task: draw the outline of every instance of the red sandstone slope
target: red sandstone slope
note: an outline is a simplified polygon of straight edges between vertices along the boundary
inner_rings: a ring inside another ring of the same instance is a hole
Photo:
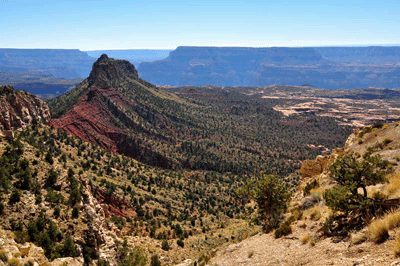
[[[121,134],[123,134],[123,130],[115,126],[112,115],[107,105],[102,99],[106,98],[113,102],[121,102],[126,104],[130,103],[128,99],[124,98],[112,88],[104,89],[96,87],[93,87],[85,94],[79,98],[78,102],[66,115],[59,119],[55,119],[51,120],[51,123],[54,127],[66,130],[70,134],[75,135],[87,141],[96,143],[112,151],[117,152],[118,150],[115,139]]]

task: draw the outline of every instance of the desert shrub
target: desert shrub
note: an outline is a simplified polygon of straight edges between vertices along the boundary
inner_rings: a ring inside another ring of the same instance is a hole
[[[20,190],[16,189],[13,189],[9,199],[9,203],[12,204],[19,202],[21,197],[21,193]]]
[[[154,266],[161,266],[161,263],[159,259],[158,255],[154,254],[156,255],[152,255],[151,258],[151,264],[149,265]]]
[[[58,193],[54,191],[51,189],[49,189],[46,194],[45,199],[46,201],[55,204],[59,204],[64,202],[64,198],[61,193]]]
[[[22,244],[23,244],[29,241],[30,239],[29,234],[25,231],[16,231],[12,232],[14,233],[14,239],[17,243]]]
[[[331,167],[331,175],[338,183],[340,185],[324,192],[324,197],[327,206],[331,208],[334,211],[340,211],[347,213],[363,205],[369,204],[371,202],[368,197],[366,187],[380,183],[386,182],[385,176],[388,172],[388,161],[382,161],[380,155],[372,156],[370,152],[366,152],[360,161],[355,154],[350,154],[342,156],[339,156]],[[363,196],[358,193],[358,188],[362,188],[363,192]]]
[[[389,138],[385,138],[383,141],[383,144],[386,145],[387,145],[393,141]]]
[[[35,197],[35,204],[37,205],[41,203],[42,201],[42,195],[41,194],[37,194]]]
[[[311,190],[318,187],[319,185],[317,181],[317,180],[314,179],[312,182],[307,183],[305,187],[304,186],[303,195],[305,196],[309,195]]]
[[[63,242],[62,249],[62,255],[65,257],[74,257],[78,256],[77,248],[71,236],[69,235],[67,235],[67,236]]]
[[[274,235],[275,233],[275,238],[280,238],[280,237],[288,235],[292,233],[292,229],[290,223],[287,222],[280,224],[279,228],[276,229]]]
[[[352,193],[348,187],[340,186],[339,187],[335,187],[331,189],[327,190],[323,193],[323,196],[325,200],[326,205],[331,208],[334,212],[337,211],[342,211],[347,213],[348,212],[359,207],[360,205],[358,201],[359,199],[357,196]]]
[[[54,161],[54,160],[50,151],[46,153],[45,160],[47,162],[51,165],[53,165]]]
[[[10,175],[8,169],[5,168],[7,167],[0,167],[0,190],[5,192],[9,192],[8,191],[11,186],[11,184]],[[3,163],[2,161],[1,163]]]
[[[136,247],[132,250],[128,247],[126,238],[124,241],[121,246],[120,245],[117,249],[117,255],[118,265],[125,266],[146,266],[147,264],[148,259],[144,249],[140,248],[141,247]]]
[[[41,247],[42,247],[45,252],[46,257],[48,257],[49,258],[53,249],[53,244],[50,238],[48,233],[45,231],[43,231],[41,232],[35,236],[36,243]]]
[[[34,262],[31,260],[30,260],[26,262],[25,261],[24,266],[34,266]]]
[[[72,206],[73,206],[82,200],[82,197],[81,192],[77,185],[73,187],[70,193],[69,202],[71,205]]]
[[[356,155],[350,154],[338,157],[331,167],[331,174],[334,180],[338,182],[342,186],[348,187],[353,194],[358,194],[357,189],[361,188],[363,189],[364,197],[367,197],[367,192],[366,187],[372,185],[377,185],[375,184],[386,182],[385,176],[388,172],[388,161],[384,160],[383,161],[379,155],[372,156],[370,152],[366,152],[363,156],[362,160],[358,160]]]
[[[0,250],[0,260],[4,262],[7,262],[8,260],[8,256],[7,252],[3,251],[5,250]]]
[[[177,240],[177,245],[183,248],[184,246],[184,241],[180,239]]]
[[[78,218],[79,216],[79,207],[75,206],[72,211],[72,218]]]
[[[48,176],[46,180],[46,186],[49,187],[53,187],[57,181],[58,177],[58,175],[55,171],[54,168],[51,168],[48,172]]]
[[[272,175],[264,175],[257,181],[248,180],[246,184],[237,191],[238,195],[243,195],[252,198],[256,201],[258,208],[258,222],[262,224],[264,232],[268,232],[278,227],[279,223],[282,219],[282,214],[287,210],[289,201],[291,197],[291,195],[284,181]]]
[[[383,193],[379,191],[377,191],[373,193],[372,198],[372,199],[377,200],[382,200],[380,201],[388,199],[388,196]]]
[[[376,121],[372,124],[372,128],[378,128],[379,129],[383,127],[384,123],[381,121]]]
[[[162,242],[162,249],[166,251],[168,251],[170,248],[170,246],[167,240],[165,238]]]
[[[57,204],[54,208],[53,216],[56,218],[58,218],[60,214],[61,210],[60,206],[58,205]]]
[[[4,214],[5,207],[4,203],[0,201],[0,215]]]

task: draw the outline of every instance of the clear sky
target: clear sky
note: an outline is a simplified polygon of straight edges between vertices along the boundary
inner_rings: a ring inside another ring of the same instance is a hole
[[[0,0],[0,48],[73,48],[82,50],[147,48],[148,49],[173,49],[179,46],[321,46],[358,45],[400,45],[400,0],[337,0],[333,1],[313,0],[249,0],[245,1],[205,0],[200,1],[180,0],[165,1],[159,0],[67,0]]]

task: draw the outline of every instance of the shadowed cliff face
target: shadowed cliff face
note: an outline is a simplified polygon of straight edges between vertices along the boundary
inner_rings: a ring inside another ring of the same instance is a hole
[[[0,131],[9,130],[17,130],[22,129],[31,124],[35,122],[41,121],[46,122],[50,119],[50,112],[48,107],[46,103],[45,103],[37,97],[25,91],[15,91],[12,86],[0,86]]]
[[[168,58],[153,62],[143,62],[138,69],[141,77],[155,84],[176,86],[189,85],[200,86],[209,84],[223,86],[251,86],[284,85],[302,85],[307,84],[316,87],[331,89],[365,87],[398,87],[399,79],[400,47],[338,47],[292,48],[279,47],[263,48],[195,47],[180,47],[171,52]]]

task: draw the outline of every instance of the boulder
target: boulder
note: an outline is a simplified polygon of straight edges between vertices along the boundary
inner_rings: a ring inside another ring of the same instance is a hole
[[[84,259],[80,257],[75,258],[69,257],[65,257],[67,258],[59,258],[52,261],[50,265],[53,266],[62,266],[66,265],[71,266],[80,266],[84,264]]]
[[[22,257],[26,257],[30,254],[29,253],[31,247],[29,243],[25,243],[25,244],[19,246],[19,252],[20,252]]]
[[[39,247],[32,245],[29,251],[28,257],[29,257],[40,265],[50,265],[47,258],[46,257],[44,253],[44,250],[40,247]]]

